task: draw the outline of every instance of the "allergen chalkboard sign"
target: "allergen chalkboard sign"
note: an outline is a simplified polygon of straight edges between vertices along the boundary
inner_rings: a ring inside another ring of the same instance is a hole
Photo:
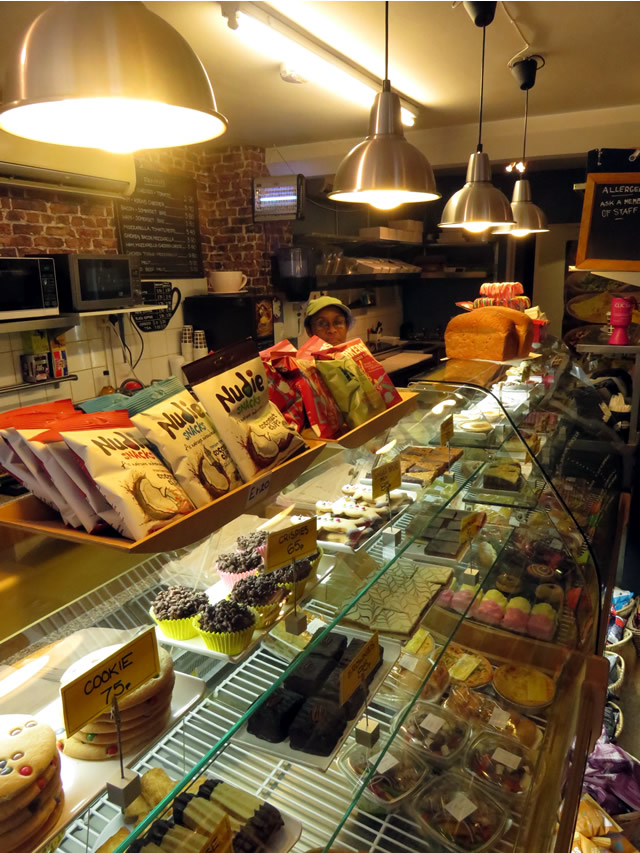
[[[577,268],[609,270],[640,270],[640,173],[598,173],[588,174],[576,258]]]
[[[116,202],[116,219],[120,248],[123,253],[137,253],[141,259],[141,277],[189,278],[204,277],[199,227],[197,196],[195,179],[146,169],[136,169],[136,189],[131,197]]]

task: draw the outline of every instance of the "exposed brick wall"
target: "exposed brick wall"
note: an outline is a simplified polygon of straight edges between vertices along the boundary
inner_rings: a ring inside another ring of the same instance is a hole
[[[209,151],[203,145],[176,149],[142,152],[135,159],[141,167],[193,176],[197,183],[202,250],[205,272],[216,269],[239,269],[249,277],[249,288],[261,292],[268,291],[271,283],[271,256],[279,246],[291,244],[291,223],[275,223],[253,224],[251,212],[251,178],[267,174],[264,149],[248,146]],[[34,251],[114,253],[118,251],[113,201],[96,197],[33,189],[14,188],[0,184],[0,255],[17,257]]]

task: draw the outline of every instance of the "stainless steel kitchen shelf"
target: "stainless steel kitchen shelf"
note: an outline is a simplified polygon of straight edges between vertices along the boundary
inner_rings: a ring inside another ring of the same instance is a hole
[[[77,374],[69,374],[69,375],[31,383],[21,383],[9,386],[0,387],[0,395],[4,395],[22,391],[38,389],[44,387],[58,387],[61,383],[78,380]]]

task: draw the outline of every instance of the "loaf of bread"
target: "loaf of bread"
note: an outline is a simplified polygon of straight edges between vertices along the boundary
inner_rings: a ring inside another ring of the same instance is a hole
[[[510,320],[514,323],[518,337],[519,345],[517,356],[522,358],[529,355],[533,340],[534,328],[532,320],[527,315],[520,311],[505,307],[498,307],[489,310],[498,311],[501,315]]]
[[[504,361],[519,357],[520,341],[515,322],[508,316],[504,316],[504,311],[524,317],[518,312],[498,307],[484,307],[453,317],[448,324],[445,333],[446,354],[448,358],[465,359],[482,359],[494,361]]]

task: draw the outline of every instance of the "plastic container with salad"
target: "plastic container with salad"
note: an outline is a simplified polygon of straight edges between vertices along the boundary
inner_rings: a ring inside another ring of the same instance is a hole
[[[412,747],[420,752],[425,759],[440,766],[449,766],[460,756],[468,742],[470,729],[466,722],[441,706],[418,699],[399,728],[398,735]],[[401,711],[394,723],[405,712]]]
[[[363,793],[365,804],[365,811],[391,811],[412,795],[427,777],[429,771],[424,761],[415,753],[399,744],[391,744],[381,758],[376,769]],[[357,785],[361,783],[363,777],[378,759],[380,751],[378,747],[371,748],[355,743],[339,757],[339,764],[347,776]],[[366,809],[367,802],[374,808]]]
[[[478,736],[470,745],[465,758],[465,769],[490,787],[496,793],[522,797],[526,796],[531,784],[535,763],[527,749],[512,739],[487,732]]]

